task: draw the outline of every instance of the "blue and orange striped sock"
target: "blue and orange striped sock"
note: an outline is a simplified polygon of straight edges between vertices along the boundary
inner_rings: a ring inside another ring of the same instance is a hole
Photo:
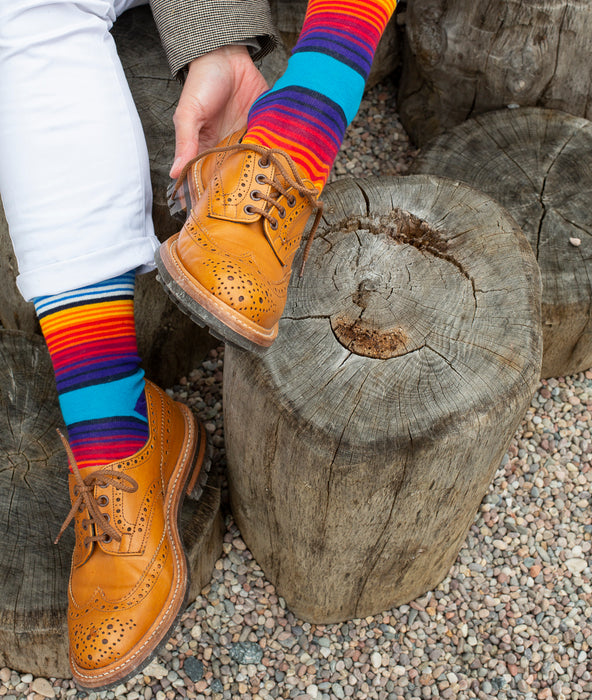
[[[143,447],[149,436],[144,387],[144,376],[137,350],[133,302],[135,275],[133,271],[104,282],[56,295],[34,298],[35,307],[54,367],[61,410],[67,427],[71,447],[79,468],[107,464],[130,456]]]
[[[365,84],[379,40],[396,5],[396,0],[309,0],[302,31],[290,57],[286,71],[271,90],[260,96],[250,109],[247,132],[241,141],[281,149],[290,155],[303,175],[309,178],[319,190],[323,188],[343,139],[346,127],[353,119],[360,105]]]

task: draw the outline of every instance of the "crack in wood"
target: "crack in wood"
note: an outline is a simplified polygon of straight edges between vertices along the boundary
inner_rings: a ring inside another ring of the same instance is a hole
[[[340,435],[330,463],[328,469],[325,506],[323,514],[321,518],[321,531],[323,534],[326,530],[328,514],[331,504],[330,494],[333,481],[333,473],[335,462],[339,453],[344,437],[346,431],[353,417],[362,398],[362,391],[365,384],[369,377],[368,374],[362,381],[358,389],[349,417],[345,423]]]
[[[550,173],[558,159],[559,159],[566,148],[573,138],[576,132],[574,131],[567,139],[563,145],[555,155],[548,167],[545,173],[540,193],[538,196],[543,212],[537,229],[536,256],[537,262],[539,259],[540,240],[543,224],[547,214],[547,207],[544,200],[546,184]]]

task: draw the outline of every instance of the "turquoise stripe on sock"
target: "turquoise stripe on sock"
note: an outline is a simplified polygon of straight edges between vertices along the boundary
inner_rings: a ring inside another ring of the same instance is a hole
[[[361,75],[350,67],[331,57],[324,54],[313,52],[303,52],[294,54],[290,57],[286,71],[269,92],[292,86],[301,86],[320,93],[337,103],[343,109],[349,125],[356,115],[363,96],[365,82]]]
[[[59,395],[60,406],[66,424],[96,419],[109,418],[115,415],[126,416],[132,416],[147,423],[147,417],[135,411],[135,406],[140,395],[144,389],[144,370],[140,370],[134,375],[102,384],[98,384],[68,392]],[[124,401],[127,397],[130,401]]]

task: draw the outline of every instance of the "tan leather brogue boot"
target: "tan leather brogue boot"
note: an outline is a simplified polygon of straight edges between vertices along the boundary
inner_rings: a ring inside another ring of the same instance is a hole
[[[156,386],[146,382],[146,394],[150,436],[145,446],[130,458],[104,466],[88,467],[79,472],[70,448],[64,440],[73,471],[70,477],[71,511],[62,529],[73,519],[76,536],[68,594],[68,622],[71,670],[76,683],[85,688],[102,689],[122,682],[134,675],[158,652],[159,647],[167,641],[184,605],[188,584],[188,569],[177,522],[182,498],[205,479],[207,465],[205,432],[186,406],[175,402]]]
[[[302,178],[290,156],[282,151],[239,142],[237,133],[217,148],[203,153],[187,166],[177,185],[180,200],[192,206],[182,231],[163,243],[156,255],[160,281],[177,304],[199,325],[207,325],[214,335],[244,348],[257,351],[269,346],[277,336],[279,320],[284,309],[293,261],[311,213],[317,213],[304,254],[305,259],[322,210],[317,191],[310,181]]]

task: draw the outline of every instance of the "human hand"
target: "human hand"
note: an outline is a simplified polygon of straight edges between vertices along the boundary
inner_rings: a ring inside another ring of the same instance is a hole
[[[175,159],[169,175],[174,179],[179,176],[185,164],[200,152],[216,145],[223,138],[246,124],[248,112],[255,99],[268,88],[267,83],[251,59],[246,46],[229,45],[214,50],[196,59],[189,64],[189,72],[173,118],[175,129]]]

